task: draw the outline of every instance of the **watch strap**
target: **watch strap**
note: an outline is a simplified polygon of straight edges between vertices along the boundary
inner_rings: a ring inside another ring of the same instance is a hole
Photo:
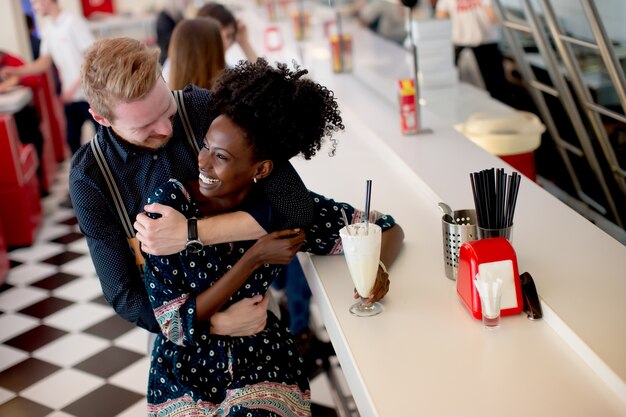
[[[198,234],[197,219],[195,218],[192,218],[188,219],[188,241],[194,240],[198,240]]]

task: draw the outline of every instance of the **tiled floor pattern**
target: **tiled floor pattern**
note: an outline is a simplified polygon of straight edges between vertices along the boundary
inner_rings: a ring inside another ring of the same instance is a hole
[[[11,268],[4,284],[0,288],[0,417],[134,417],[146,415],[145,394],[149,364],[147,356],[147,333],[119,318],[103,299],[99,283],[89,256],[85,240],[79,231],[73,211],[59,205],[67,196],[67,173],[63,172],[50,195],[43,200],[45,220],[32,247],[10,250]],[[321,374],[312,381],[312,396],[315,404],[313,416],[335,416],[331,390],[325,375]]]

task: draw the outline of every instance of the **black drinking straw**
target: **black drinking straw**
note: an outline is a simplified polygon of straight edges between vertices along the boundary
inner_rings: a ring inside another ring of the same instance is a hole
[[[366,180],[366,191],[365,212],[365,216],[366,234],[369,234],[369,223],[370,211],[371,195],[372,181],[373,180],[370,179]]]
[[[519,189],[521,176],[515,171],[510,176],[505,173],[503,169],[493,169],[493,168],[470,174],[470,179],[473,197],[476,210],[477,224],[479,227],[488,229],[497,228],[504,228],[512,226],[517,197]]]

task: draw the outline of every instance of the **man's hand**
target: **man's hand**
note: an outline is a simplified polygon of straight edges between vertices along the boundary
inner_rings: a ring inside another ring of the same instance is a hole
[[[137,232],[136,236],[141,243],[143,251],[150,254],[160,256],[170,255],[180,252],[185,249],[185,245],[187,241],[187,220],[184,215],[171,207],[156,203],[144,206],[144,210],[150,213],[160,215],[160,218],[154,219],[149,218],[145,213],[141,213],[137,216],[134,227]]]
[[[226,311],[215,313],[211,318],[211,334],[235,337],[250,336],[259,333],[265,328],[267,319],[267,307],[270,294],[264,296],[260,295],[250,298],[244,299],[232,305]]]
[[[10,67],[6,66],[0,69],[0,79],[5,79],[16,76],[20,76],[18,67]]]

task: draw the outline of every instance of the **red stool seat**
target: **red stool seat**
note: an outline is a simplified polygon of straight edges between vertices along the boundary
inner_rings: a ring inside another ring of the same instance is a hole
[[[22,145],[19,140],[13,117],[5,114],[0,116],[0,219],[5,236],[7,246],[27,246],[32,244],[42,220],[42,214],[39,183],[37,176],[38,161],[35,148],[32,144]]]

